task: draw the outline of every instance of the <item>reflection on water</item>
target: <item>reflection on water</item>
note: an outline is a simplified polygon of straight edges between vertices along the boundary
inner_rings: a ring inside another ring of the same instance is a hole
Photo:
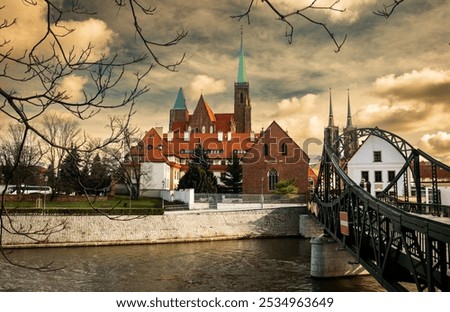
[[[293,238],[287,239],[263,239],[222,241],[176,244],[139,245],[133,246],[93,247],[14,250],[12,258],[21,263],[37,265],[52,261],[55,267],[64,267],[64,269],[46,273],[10,266],[0,259],[0,291],[7,291],[226,291],[384,291],[371,276],[337,279],[314,279],[310,277],[310,245],[309,240]]]

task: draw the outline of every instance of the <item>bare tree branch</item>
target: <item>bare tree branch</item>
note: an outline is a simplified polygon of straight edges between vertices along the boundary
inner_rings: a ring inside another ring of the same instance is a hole
[[[315,19],[305,14],[311,11],[326,10],[340,12],[344,12],[346,9],[340,9],[335,6],[341,1],[337,0],[330,5],[326,6],[322,6],[316,5],[317,0],[312,0],[310,4],[301,8],[291,11],[284,13],[281,10],[278,5],[273,4],[272,0],[260,0],[264,3],[276,14],[278,20],[286,24],[286,31],[285,35],[289,43],[293,43],[294,27],[290,19],[290,18],[294,16],[299,16],[311,23],[320,26],[325,30],[332,40],[336,48],[334,50],[336,53],[340,51],[347,38],[347,35],[340,41],[337,40],[335,36],[331,31],[326,24]],[[243,17],[247,18],[247,21],[250,25],[250,14],[252,9],[255,4],[254,0],[251,0],[248,7],[246,11],[241,14],[230,16],[240,21]]]
[[[399,5],[405,0],[394,0],[394,2],[388,5],[383,5],[383,10],[379,10],[372,12],[376,15],[384,17],[387,19],[393,14],[398,5]]]

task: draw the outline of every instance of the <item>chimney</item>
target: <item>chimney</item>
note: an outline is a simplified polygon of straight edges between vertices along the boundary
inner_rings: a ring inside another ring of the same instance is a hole
[[[155,127],[155,130],[162,139],[163,136],[163,127]]]

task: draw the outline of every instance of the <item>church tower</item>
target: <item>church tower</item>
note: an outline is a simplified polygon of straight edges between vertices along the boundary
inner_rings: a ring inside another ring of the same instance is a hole
[[[236,126],[236,133],[250,133],[252,129],[251,128],[251,107],[249,91],[249,83],[246,75],[245,66],[245,54],[243,46],[243,32],[241,26],[241,40],[239,62],[237,81],[234,86],[234,115]]]
[[[324,130],[324,144],[330,146],[335,153],[337,153],[339,148],[339,143],[337,140],[339,136],[339,128],[334,124],[334,120],[332,102],[331,89],[330,87],[329,96],[329,112],[328,125]]]
[[[358,143],[357,133],[356,132],[357,128],[353,125],[352,120],[350,102],[349,90],[348,89],[347,122],[346,126],[344,129],[344,157],[348,160],[351,158],[358,148],[359,144]]]
[[[187,123],[189,119],[189,114],[188,110],[186,106],[186,100],[182,88],[180,87],[173,107],[170,111],[169,124],[169,131],[184,131]]]

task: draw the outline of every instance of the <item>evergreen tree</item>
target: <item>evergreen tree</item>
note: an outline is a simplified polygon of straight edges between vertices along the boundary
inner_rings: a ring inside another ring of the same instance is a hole
[[[224,183],[228,190],[234,193],[241,193],[242,191],[242,176],[243,178],[242,170],[242,166],[238,157],[237,154],[233,153],[233,155],[232,162],[228,164],[226,174],[225,172],[225,177],[220,180]]]
[[[111,182],[111,177],[108,168],[104,163],[98,153],[94,158],[91,165],[88,180],[87,186],[89,187],[90,191],[98,195],[105,193],[105,190],[109,187]]]
[[[189,168],[185,175],[181,178],[179,182],[178,189],[186,189],[193,188],[196,193],[217,193],[217,179],[211,170],[206,152],[201,145],[198,145],[194,152],[193,158],[189,164]]]
[[[82,192],[82,188],[79,182],[80,176],[80,156],[77,150],[73,149],[63,160],[60,167],[59,176],[61,191],[67,194],[76,193],[80,194]]]

